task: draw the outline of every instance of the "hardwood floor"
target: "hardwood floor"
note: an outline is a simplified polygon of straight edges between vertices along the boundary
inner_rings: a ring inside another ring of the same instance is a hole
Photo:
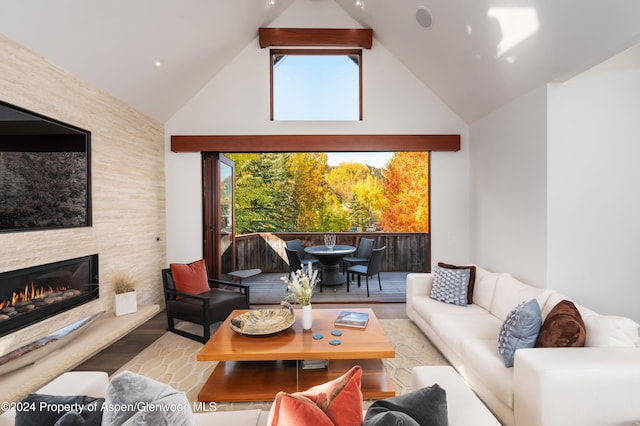
[[[160,337],[166,332],[166,316],[163,310],[151,319],[116,342],[75,368],[76,371],[104,371],[111,375]],[[405,303],[382,303],[360,304],[347,303],[345,304],[322,304],[322,308],[343,308],[370,307],[379,319],[407,318]],[[277,307],[277,305],[261,305],[257,308],[264,308]]]
[[[83,363],[77,366],[74,370],[79,371],[104,371],[111,375],[121,367],[136,356],[140,352],[151,344],[165,333],[167,325],[165,312],[163,310],[145,323]]]

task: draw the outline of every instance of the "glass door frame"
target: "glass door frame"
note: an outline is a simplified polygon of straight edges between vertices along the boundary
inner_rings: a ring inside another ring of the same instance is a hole
[[[224,274],[235,269],[235,210],[234,187],[235,183],[234,168],[234,163],[222,154],[214,152],[202,152],[203,169],[203,253],[207,268],[208,277],[220,280]],[[222,170],[226,167],[231,167],[231,196],[227,203],[231,205],[230,214],[225,216],[222,212],[223,204],[223,182],[221,182]],[[222,258],[226,254],[230,256],[227,260],[230,264],[226,268]],[[230,238],[228,247],[223,247],[224,238]]]

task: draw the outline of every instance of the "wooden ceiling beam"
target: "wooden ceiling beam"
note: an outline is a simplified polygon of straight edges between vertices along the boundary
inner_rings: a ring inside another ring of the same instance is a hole
[[[337,29],[315,28],[259,28],[259,44],[261,48],[272,46],[337,47],[359,47],[371,49],[373,40],[372,29]]]
[[[225,152],[229,153],[266,152],[355,152],[376,151],[387,152],[460,151],[460,135],[452,134],[422,135],[366,135],[358,134],[354,135],[342,134],[340,135],[175,135],[171,136],[171,152]]]

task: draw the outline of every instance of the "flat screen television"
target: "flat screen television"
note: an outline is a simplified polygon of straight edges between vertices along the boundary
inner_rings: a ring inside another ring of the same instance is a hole
[[[67,228],[91,226],[91,166],[90,153],[91,133],[87,131],[0,101],[0,232],[10,232]]]

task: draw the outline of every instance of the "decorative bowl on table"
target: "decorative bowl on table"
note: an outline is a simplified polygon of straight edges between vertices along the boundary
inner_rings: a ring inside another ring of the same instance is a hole
[[[295,316],[292,308],[288,303],[280,309],[258,309],[249,311],[232,318],[230,322],[230,326],[233,331],[240,334],[251,336],[269,336],[283,331],[292,326],[295,322]]]

